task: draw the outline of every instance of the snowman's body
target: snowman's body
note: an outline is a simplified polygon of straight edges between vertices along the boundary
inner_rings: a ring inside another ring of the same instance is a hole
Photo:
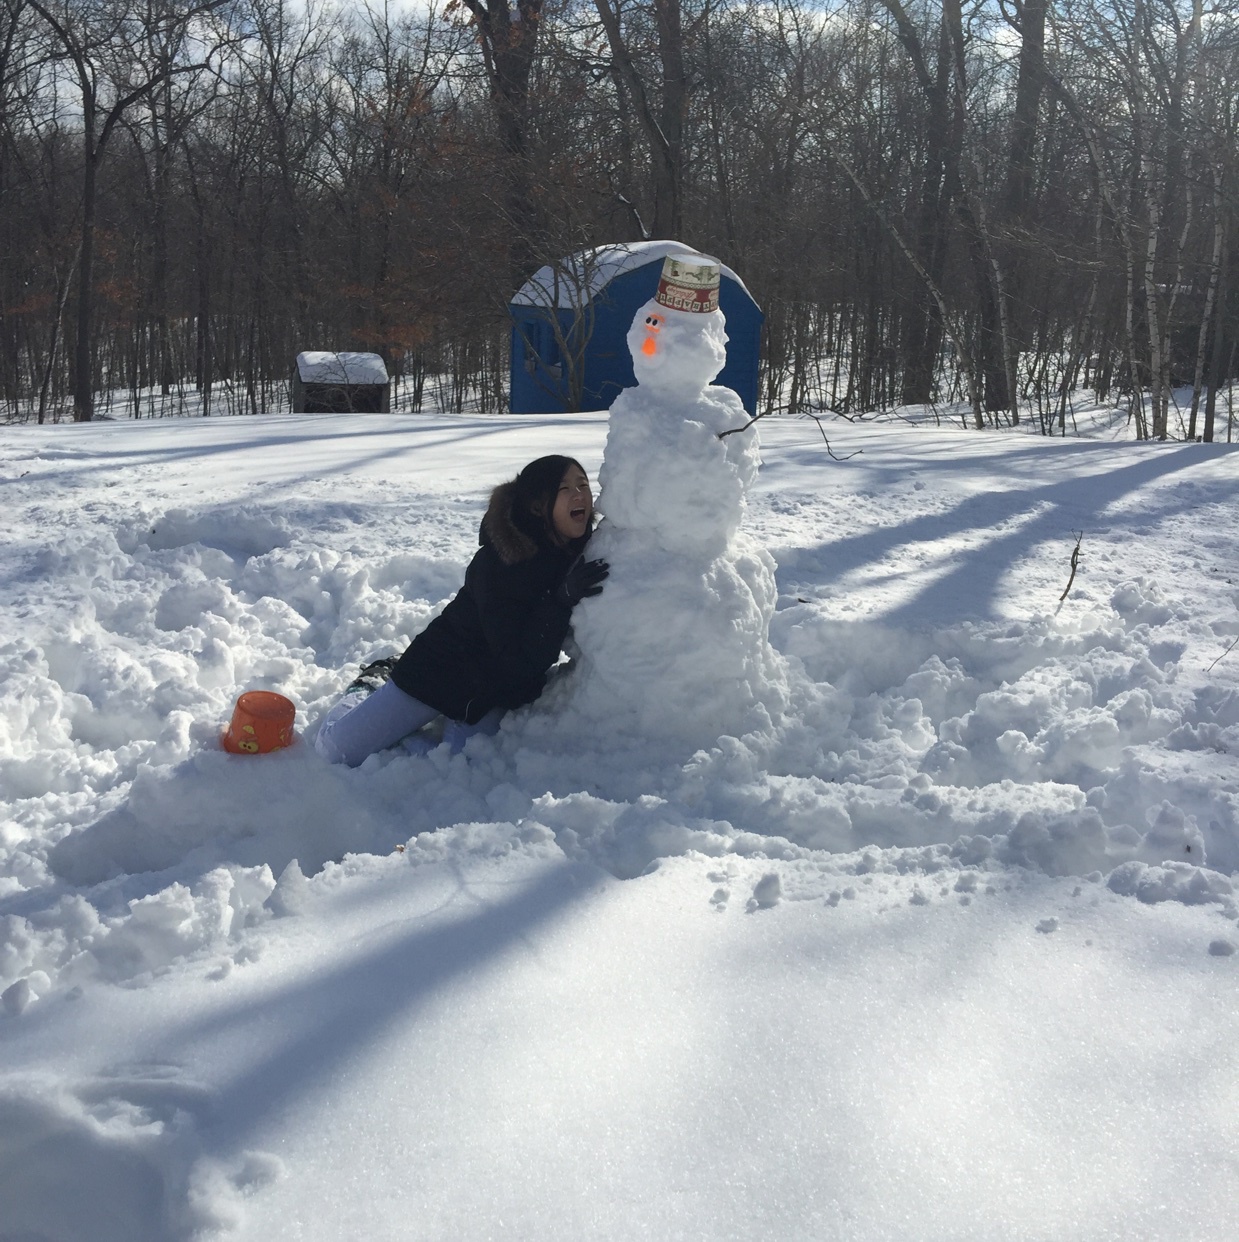
[[[721,311],[699,314],[668,310],[652,301],[638,312],[628,338],[639,386],[622,392],[613,405],[599,482],[605,518],[591,542],[588,556],[605,558],[612,568],[603,595],[580,604],[572,617],[579,664],[553,708],[568,721],[579,714],[607,731],[700,746],[762,726],[784,706],[786,681],[779,656],[769,647],[768,630],[776,599],[773,558],[739,532],[749,489],[760,463],[755,433],[736,393],[710,383],[724,364],[726,336]]]

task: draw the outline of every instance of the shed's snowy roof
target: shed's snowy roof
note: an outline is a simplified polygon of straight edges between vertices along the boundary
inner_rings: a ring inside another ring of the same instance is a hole
[[[697,254],[694,248],[672,239],[640,242],[622,243],[584,250],[567,257],[560,264],[544,266],[527,281],[512,299],[512,305],[550,306],[574,309],[585,304],[619,275],[672,254]],[[721,272],[749,292],[738,276],[727,266],[720,264]]]
[[[380,355],[366,352],[307,351],[298,354],[296,361],[298,374],[303,383],[330,384],[387,384],[388,376],[385,365]]]

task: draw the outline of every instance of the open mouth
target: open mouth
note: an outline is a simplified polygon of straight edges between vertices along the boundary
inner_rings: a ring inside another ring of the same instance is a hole
[[[575,506],[570,509],[570,518],[574,521],[584,521],[587,515],[587,508],[583,505]]]

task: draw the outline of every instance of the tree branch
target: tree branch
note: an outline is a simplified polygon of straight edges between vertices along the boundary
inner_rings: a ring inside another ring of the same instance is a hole
[[[1214,667],[1232,651],[1239,645],[1239,635],[1208,667],[1206,673],[1211,672]]]
[[[1070,576],[1067,584],[1060,598],[1060,604],[1066,599],[1074,582],[1079,563],[1081,542],[1084,531],[1077,533],[1076,543],[1071,555],[1070,566]]]
[[[831,447],[822,424],[821,416],[805,413],[804,417],[812,418],[817,424],[821,432],[829,455],[833,460],[842,462],[862,453],[864,450],[858,450],[841,457],[836,454]],[[746,431],[758,421],[767,415],[758,413],[742,425],[716,434],[720,440],[730,435]]]

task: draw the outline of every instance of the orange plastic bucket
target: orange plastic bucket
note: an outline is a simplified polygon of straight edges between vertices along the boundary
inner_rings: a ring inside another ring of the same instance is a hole
[[[289,699],[275,692],[256,690],[242,693],[236,702],[231,722],[222,739],[223,749],[234,754],[261,754],[288,747],[294,739],[295,706]]]

